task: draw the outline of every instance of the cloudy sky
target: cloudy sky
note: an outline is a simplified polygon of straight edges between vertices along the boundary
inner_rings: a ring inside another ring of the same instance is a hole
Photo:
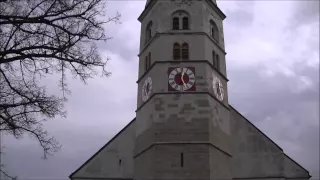
[[[233,1],[221,0],[218,5],[227,16],[224,24],[227,58],[227,66],[229,82],[229,103],[237,109],[266,134],[285,150],[287,154],[310,171],[312,176],[319,178],[319,30],[319,1]],[[145,1],[109,1],[107,10],[110,16],[114,15],[116,10],[122,14],[121,20],[122,24],[107,24],[107,31],[113,39],[100,46],[101,53],[111,58],[108,68],[113,74],[108,78],[97,78],[90,80],[86,86],[78,80],[69,78],[69,87],[72,92],[66,105],[68,112],[68,117],[64,119],[57,118],[45,124],[49,132],[58,139],[63,146],[61,150],[47,160],[41,160],[42,152],[37,143],[28,137],[19,140],[15,140],[9,137],[2,137],[5,153],[3,160],[9,173],[19,176],[21,180],[28,179],[50,179],[63,180],[92,155],[130,121],[135,117],[137,86],[138,57],[140,29],[140,24],[137,20],[145,5]],[[49,90],[54,94],[60,93],[57,84],[48,84]]]

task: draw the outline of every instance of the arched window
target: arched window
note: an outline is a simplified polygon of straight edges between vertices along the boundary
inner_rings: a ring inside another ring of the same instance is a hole
[[[182,21],[183,27],[184,31],[185,30],[189,29],[189,18],[187,17],[183,17],[183,23]]]
[[[183,43],[182,48],[182,59],[184,60],[188,60],[189,58],[189,45],[187,43]]]
[[[181,56],[180,58],[180,44],[176,43],[173,45],[173,59],[176,60],[180,60]]]
[[[146,39],[145,43],[146,43],[151,39],[152,35],[152,21],[150,21],[146,27],[146,33],[145,31],[146,35]]]
[[[214,38],[218,43],[219,41],[219,33],[218,28],[216,24],[213,20],[210,20],[210,36]]]
[[[214,67],[216,68],[217,67],[216,60],[216,55],[215,51],[212,51],[212,62]]]
[[[220,59],[218,54],[216,54],[216,67],[219,72],[220,70]]]
[[[183,29],[184,30],[190,29],[190,15],[187,11],[183,10],[176,10],[178,11],[174,11],[171,15],[172,19],[172,29],[175,30]]]
[[[178,30],[179,28],[179,18],[178,17],[174,17],[172,21],[173,25],[172,23],[173,27],[173,30]]]

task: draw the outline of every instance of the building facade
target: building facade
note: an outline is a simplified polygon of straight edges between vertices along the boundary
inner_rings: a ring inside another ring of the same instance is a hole
[[[228,101],[228,81],[227,77],[223,27],[223,21],[226,17],[216,4],[215,0],[148,0],[144,10],[138,19],[141,23],[141,29],[139,61],[138,91],[136,117],[121,131],[76,171],[70,175],[70,179],[75,180],[85,179],[89,180],[98,179],[172,180],[184,179],[193,180],[221,180],[244,179],[281,180],[291,179],[306,180],[310,178],[309,172],[285,154],[282,149],[278,146],[231,106]]]

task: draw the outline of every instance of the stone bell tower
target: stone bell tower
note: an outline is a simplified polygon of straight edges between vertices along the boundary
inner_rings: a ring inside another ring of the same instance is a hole
[[[138,94],[136,116],[136,137],[134,153],[134,179],[141,180],[166,179],[223,180],[232,179],[231,166],[231,132],[230,127],[225,53],[224,46],[224,39],[222,22],[226,17],[217,6],[215,0],[148,0],[146,6],[139,18],[141,25],[141,30],[139,62]]]

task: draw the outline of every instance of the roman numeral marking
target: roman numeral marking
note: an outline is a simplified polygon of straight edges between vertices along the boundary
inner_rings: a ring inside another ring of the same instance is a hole
[[[175,76],[177,73],[176,69],[175,71],[174,69],[170,74],[170,76]]]
[[[187,83],[190,84],[192,87],[194,84],[194,83],[190,81]]]

